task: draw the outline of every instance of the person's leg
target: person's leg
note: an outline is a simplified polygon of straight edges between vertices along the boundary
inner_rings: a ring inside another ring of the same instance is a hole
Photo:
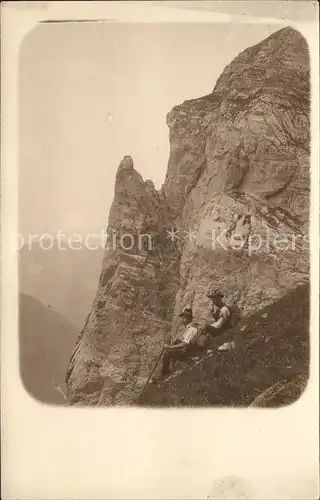
[[[165,350],[163,355],[162,370],[162,375],[166,375],[170,370],[170,361],[171,359],[169,351],[167,351]]]
[[[181,354],[181,350],[173,351],[167,351],[165,350],[163,355],[162,374],[163,375],[167,375],[170,371],[170,363],[173,363],[179,359],[180,359]],[[177,339],[172,343],[172,345],[176,345],[181,343],[181,340]]]

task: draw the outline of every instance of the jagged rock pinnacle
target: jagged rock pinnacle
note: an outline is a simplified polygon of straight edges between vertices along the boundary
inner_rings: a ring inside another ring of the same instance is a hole
[[[119,171],[128,170],[133,170],[134,166],[133,165],[133,161],[131,156],[129,155],[125,155],[121,161],[118,168],[118,173]]]

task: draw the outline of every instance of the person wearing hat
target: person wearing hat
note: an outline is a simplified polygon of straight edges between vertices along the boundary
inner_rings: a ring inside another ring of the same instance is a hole
[[[170,365],[171,361],[175,362],[174,361],[186,359],[191,352],[192,352],[192,348],[196,345],[200,332],[196,327],[191,324],[193,319],[193,315],[191,307],[187,306],[182,310],[179,316],[181,317],[183,323],[186,327],[181,336],[182,337],[177,339],[171,344],[164,344],[164,350],[162,370],[162,375],[166,375],[170,370]]]
[[[223,301],[224,295],[220,291],[216,290],[207,294],[207,297],[211,299],[212,303],[211,310],[212,316],[214,320],[213,322],[209,322],[206,327],[206,331],[212,336],[220,335],[227,325],[230,319],[231,313],[229,308],[225,305]]]

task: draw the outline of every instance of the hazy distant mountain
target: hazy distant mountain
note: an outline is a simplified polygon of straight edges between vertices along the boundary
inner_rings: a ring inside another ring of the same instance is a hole
[[[73,250],[69,248],[62,250],[55,246],[49,250],[42,249],[39,243],[34,242],[30,250],[26,245],[19,251],[20,292],[26,293],[36,298],[46,306],[50,305],[53,309],[62,314],[74,325],[80,330],[83,326],[90,309],[98,286],[98,282],[104,250],[100,248],[96,250],[83,249],[79,250]]]
[[[63,391],[66,369],[77,335],[77,331],[65,317],[48,307],[44,307],[39,301],[24,293],[19,293],[19,321],[20,371],[24,386],[32,396],[43,402],[60,404],[64,402],[64,396],[59,390]]]

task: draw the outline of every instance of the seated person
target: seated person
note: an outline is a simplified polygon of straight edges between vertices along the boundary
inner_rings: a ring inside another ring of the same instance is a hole
[[[213,337],[218,336],[227,328],[230,319],[231,313],[230,309],[224,304],[223,300],[224,296],[219,291],[215,291],[212,293],[208,294],[208,296],[212,301],[211,313],[214,321],[207,324],[205,328],[206,333]]]
[[[197,341],[199,337],[201,332],[197,328],[191,324],[193,319],[192,310],[189,306],[183,309],[180,315],[184,324],[186,327],[180,339],[176,339],[172,344],[164,344],[163,364],[162,371],[162,375],[166,375],[170,370],[170,363],[179,360],[183,360],[187,358],[194,350],[197,346]]]

